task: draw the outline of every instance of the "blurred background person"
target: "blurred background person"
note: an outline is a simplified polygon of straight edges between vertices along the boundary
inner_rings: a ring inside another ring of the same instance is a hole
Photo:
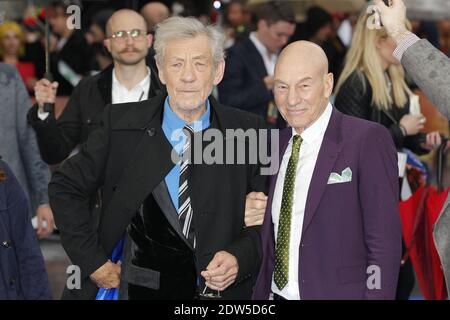
[[[157,24],[165,20],[170,17],[170,10],[164,3],[160,2],[150,2],[142,6],[140,13],[144,18],[147,25],[148,32],[153,35],[154,35]],[[155,58],[155,52],[153,46],[151,46],[148,51],[146,59],[146,64],[152,68],[153,70],[157,70]]]
[[[223,22],[224,32],[226,36],[226,40],[225,47],[228,48],[232,46],[237,42],[239,42],[247,38],[249,34],[250,30],[251,19],[251,15],[246,5],[247,1],[243,0],[233,0],[226,4],[223,13]]]
[[[146,4],[141,8],[140,13],[144,18],[147,24],[148,31],[152,34],[154,34],[155,30],[157,24],[165,20],[170,17],[170,10],[164,3],[155,1],[156,2],[150,2]]]
[[[40,238],[50,235],[53,231],[54,225],[53,215],[49,205],[48,196],[48,184],[50,180],[50,171],[48,166],[41,160],[35,134],[32,128],[28,125],[26,116],[31,104],[30,100],[22,80],[15,67],[0,63],[0,99],[1,103],[0,112],[0,154],[5,161],[9,164],[11,168],[29,200],[29,205],[32,213],[36,212],[38,227],[37,233]]]
[[[16,67],[29,93],[33,92],[34,85],[36,84],[36,73],[35,66],[32,62],[23,60],[25,53],[25,35],[21,26],[15,22],[7,21],[0,24],[0,61]]]
[[[228,106],[245,110],[262,116],[270,127],[284,127],[282,117],[278,116],[278,112],[273,101],[273,77],[275,64],[280,51],[288,42],[295,30],[295,16],[291,3],[279,1],[271,1],[259,5],[255,10],[256,31],[251,33],[248,38],[230,48],[227,53],[224,77],[218,88],[220,102]]]
[[[89,74],[92,51],[85,38],[82,31],[75,28],[73,29],[68,28],[67,23],[69,16],[67,12],[67,7],[76,2],[66,1],[54,1],[50,3],[48,15],[50,25],[55,36],[51,36],[50,57],[50,69],[53,75],[55,81],[59,82],[58,95],[65,96],[70,96],[73,89],[83,77]]]
[[[25,194],[10,168],[9,168],[5,162],[0,161],[0,236],[1,242],[0,247],[0,300],[30,300],[51,299],[50,288],[42,254],[37,239],[30,222],[27,201]]]
[[[312,6],[306,12],[307,17],[305,22],[297,24],[296,32],[290,41],[305,40],[313,42],[321,47],[326,54],[329,61],[329,71],[333,74],[335,79],[338,79],[341,71],[347,50],[345,45],[338,35],[338,31],[343,18],[336,14],[334,16],[324,9],[317,6]]]
[[[388,36],[384,28],[372,29],[367,27],[368,13],[363,13],[358,20],[343,70],[337,85],[335,103],[336,108],[346,114],[383,124],[389,130],[398,150],[406,148],[419,155],[427,153],[441,144],[441,138],[438,132],[433,132],[426,135],[420,133],[424,126],[425,118],[421,115],[410,115],[410,97],[412,93],[405,81],[403,68],[397,60],[392,55],[397,44]],[[414,274],[409,258],[401,267],[397,289],[397,299],[408,299],[414,286]]]
[[[85,34],[86,41],[92,46],[91,66],[90,67],[92,70],[91,74],[95,74],[106,69],[112,62],[112,57],[104,46],[103,42],[106,38],[106,25],[108,20],[114,12],[114,10],[108,8],[100,11],[94,14],[88,31]]]

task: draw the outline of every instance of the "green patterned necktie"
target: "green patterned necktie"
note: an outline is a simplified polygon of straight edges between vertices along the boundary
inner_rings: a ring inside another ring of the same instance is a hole
[[[277,287],[281,290],[285,287],[288,281],[289,267],[289,249],[290,237],[291,221],[295,183],[296,170],[299,156],[300,146],[303,140],[300,135],[296,135],[293,137],[292,150],[288,164],[284,180],[280,214],[278,228],[277,241],[275,251],[275,258],[274,281]]]

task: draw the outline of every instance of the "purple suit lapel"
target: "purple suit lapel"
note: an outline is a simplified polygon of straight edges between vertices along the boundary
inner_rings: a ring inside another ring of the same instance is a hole
[[[325,133],[311,180],[308,192],[302,233],[303,234],[311,222],[326,188],[329,176],[341,150],[341,133],[340,129],[342,117],[342,114],[338,112],[334,107],[329,124]]]

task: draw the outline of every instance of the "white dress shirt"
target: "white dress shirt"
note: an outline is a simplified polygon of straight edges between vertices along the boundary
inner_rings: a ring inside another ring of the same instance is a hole
[[[332,105],[329,103],[322,115],[308,128],[301,135],[303,141],[300,147],[299,155],[299,159],[297,164],[293,205],[291,219],[290,241],[289,248],[289,272],[287,285],[280,291],[277,287],[272,276],[272,283],[271,287],[273,292],[289,300],[300,300],[300,295],[298,279],[299,261],[299,251],[306,203],[311,180],[325,132],[332,114]],[[272,206],[272,220],[274,224],[274,229],[275,243],[277,239],[279,220],[283,190],[284,179],[292,149],[292,138],[291,138],[282,159],[275,187]],[[292,132],[293,136],[297,134],[293,127]]]
[[[266,68],[267,74],[273,76],[274,74],[275,65],[277,61],[278,55],[276,54],[270,53],[267,49],[256,36],[256,32],[252,32],[249,37],[262,57]]]
[[[120,103],[135,102],[147,99],[149,90],[150,82],[150,70],[147,66],[147,76],[133,88],[129,90],[123,85],[118,81],[115,75],[115,71],[113,68],[112,87],[112,104]]]
[[[118,103],[137,102],[142,100],[147,99],[149,91],[150,83],[151,79],[150,75],[150,70],[147,66],[147,74],[143,80],[138,83],[135,87],[129,90],[123,85],[119,82],[115,75],[115,69],[113,69],[112,74],[112,103],[114,104]],[[38,115],[39,119],[44,120],[48,117],[49,113],[47,112],[42,112],[38,108]]]

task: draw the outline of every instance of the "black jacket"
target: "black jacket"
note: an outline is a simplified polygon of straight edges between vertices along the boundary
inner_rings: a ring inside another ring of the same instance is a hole
[[[150,273],[157,283],[169,269],[181,263],[174,245],[163,239],[184,243],[183,236],[178,233],[168,235],[178,228],[168,225],[179,220],[174,215],[173,205],[165,206],[161,198],[170,200],[167,189],[163,186],[164,178],[174,165],[171,159],[172,148],[162,129],[162,118],[165,93],[150,100],[134,103],[109,105],[105,110],[103,128],[92,133],[77,155],[68,159],[54,175],[49,187],[50,201],[61,236],[63,246],[74,264],[80,266],[82,277],[81,290],[66,290],[64,297],[75,299],[93,299],[98,289],[89,279],[89,275],[106,262],[114,247],[138,213],[140,206],[151,198],[159,199],[158,210],[149,210],[154,219],[166,221],[163,226],[154,231],[158,234],[158,247],[167,248],[154,255],[153,268],[140,273],[142,279]],[[259,268],[261,256],[259,227],[244,227],[245,199],[247,193],[253,191],[266,191],[266,178],[259,174],[259,165],[194,164],[191,173],[191,200],[194,212],[193,222],[196,230],[197,244],[194,258],[197,271],[203,270],[217,251],[225,250],[233,254],[238,260],[240,270],[235,283],[222,293],[225,298],[250,298],[252,287]],[[211,97],[211,127],[221,130],[243,128],[264,128],[263,120],[248,113],[220,105]],[[103,209],[98,231],[91,228],[88,200],[101,186],[103,190]],[[170,285],[176,288],[177,279],[173,279]],[[124,265],[122,271],[128,268]],[[136,269],[136,265],[130,267]]]
[[[91,132],[100,127],[101,119],[105,106],[111,103],[112,99],[112,80],[113,64],[97,75],[84,78],[75,88],[67,104],[60,117],[56,121],[53,114],[43,121],[38,118],[37,114],[38,110],[38,106],[34,105],[28,113],[28,120],[30,124],[35,130],[42,159],[49,164],[56,164],[61,162],[66,159],[77,145],[86,141]],[[148,98],[155,96],[161,90],[161,85],[156,72],[151,67],[151,80]]]
[[[90,59],[93,54],[93,51],[91,47],[84,38],[84,34],[80,30],[75,30],[60,51],[55,51],[50,54],[50,70],[53,76],[53,80],[59,82],[58,91],[58,95],[65,96],[70,96],[74,88],[72,84],[63,77],[58,68],[58,62],[63,61],[77,74],[83,76],[87,76],[90,70]]]
[[[403,108],[394,106],[388,111],[382,111],[371,103],[372,95],[372,90],[370,84],[364,74],[355,72],[347,78],[337,93],[334,104],[336,108],[345,114],[380,123],[389,130],[393,139],[397,149],[407,148],[419,155],[430,152],[420,146],[424,135],[420,133],[412,136],[405,137],[400,128],[399,123],[402,117],[409,113],[409,100]],[[365,83],[365,88],[362,80],[362,78]]]

